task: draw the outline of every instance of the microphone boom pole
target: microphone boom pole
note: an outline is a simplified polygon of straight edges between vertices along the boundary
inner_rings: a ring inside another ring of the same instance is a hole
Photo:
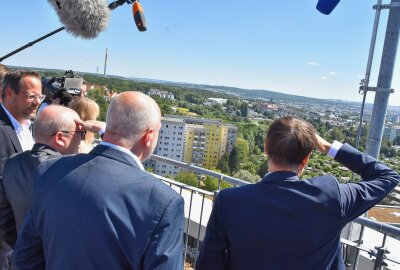
[[[13,55],[27,48],[32,46],[37,43],[53,35],[66,29],[65,26],[63,26],[31,42],[30,42],[23,46],[5,55],[0,58],[0,63],[4,60]],[[108,9],[113,10],[120,6],[121,6],[126,3],[131,4],[133,3],[129,0],[116,0],[108,5]],[[98,26],[97,23],[96,26]]]
[[[0,58],[0,62],[1,62],[7,58],[27,48],[32,46],[36,43],[41,41],[59,32],[64,30],[66,28],[63,26],[33,41],[28,43],[25,45],[15,50]]]

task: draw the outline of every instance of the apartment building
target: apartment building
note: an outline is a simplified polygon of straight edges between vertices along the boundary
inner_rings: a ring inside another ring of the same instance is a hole
[[[219,160],[226,152],[231,152],[236,142],[237,132],[237,127],[231,124],[226,124],[218,120],[179,116],[175,115],[168,115],[165,117],[183,119],[186,124],[185,141],[185,155],[184,159],[186,163],[189,163],[209,169],[216,168]]]
[[[204,152],[206,135],[206,128],[202,125],[190,124],[186,124],[185,137],[185,145],[184,162],[192,164],[198,166],[203,166]]]
[[[385,127],[384,130],[383,134],[383,138],[389,141],[393,142],[396,137],[399,136],[400,136],[400,127],[396,126],[397,127]]]
[[[148,90],[146,94],[150,96],[158,96],[162,98],[167,99],[173,100],[175,99],[174,94],[168,91],[164,91],[157,89],[153,89]]]
[[[184,151],[185,129],[186,124],[183,119],[162,117],[162,125],[159,134],[158,142],[155,150],[154,154],[172,159],[179,161],[183,161],[184,157]],[[146,167],[152,167],[153,172],[159,175],[164,176],[168,175],[173,176],[180,172],[180,168],[176,166],[170,165],[162,162],[156,161],[145,162]]]

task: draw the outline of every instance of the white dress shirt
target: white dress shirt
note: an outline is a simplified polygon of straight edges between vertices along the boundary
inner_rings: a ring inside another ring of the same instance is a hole
[[[330,149],[329,150],[327,154],[328,156],[334,159],[337,153],[343,144],[342,143],[335,140],[332,144]]]
[[[32,135],[30,128],[32,124],[30,120],[25,120],[22,124],[17,121],[5,107],[1,104],[2,105],[13,126],[21,146],[23,151],[30,150],[31,150],[35,142]]]

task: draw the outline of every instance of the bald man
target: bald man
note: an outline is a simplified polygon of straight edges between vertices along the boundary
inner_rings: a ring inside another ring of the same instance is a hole
[[[21,153],[14,154],[6,161],[3,172],[3,177],[0,181],[0,233],[11,247],[14,247],[16,240],[16,236],[25,216],[31,205],[31,201],[32,187],[34,174],[38,166],[44,161],[62,154],[70,154],[77,153],[81,139],[86,130],[80,130],[80,126],[76,125],[75,121],[79,121],[79,116],[71,109],[60,106],[49,106],[38,115],[34,124],[35,142],[32,149]]]
[[[153,99],[141,93],[135,92],[124,92],[113,99],[108,109],[106,121],[106,130],[103,137],[103,141],[88,154],[82,154],[72,157],[62,157],[55,162],[49,161],[41,165],[37,172],[33,189],[33,202],[32,209],[25,220],[18,238],[15,250],[15,262],[20,269],[97,269],[183,269],[183,227],[184,221],[183,198],[169,187],[143,169],[142,162],[150,156],[156,146],[161,123],[161,115],[159,107]]]

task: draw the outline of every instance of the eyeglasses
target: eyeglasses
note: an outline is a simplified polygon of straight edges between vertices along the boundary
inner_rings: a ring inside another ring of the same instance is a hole
[[[20,91],[18,92],[23,94],[27,97],[29,101],[33,101],[36,100],[40,102],[40,103],[47,97],[44,95],[40,95],[30,94],[23,91]]]
[[[85,130],[76,131],[78,130],[71,131],[65,130],[60,130],[59,132],[66,134],[75,133],[80,133],[81,140],[85,140],[87,131]],[[55,136],[58,132],[54,134],[51,136]]]

